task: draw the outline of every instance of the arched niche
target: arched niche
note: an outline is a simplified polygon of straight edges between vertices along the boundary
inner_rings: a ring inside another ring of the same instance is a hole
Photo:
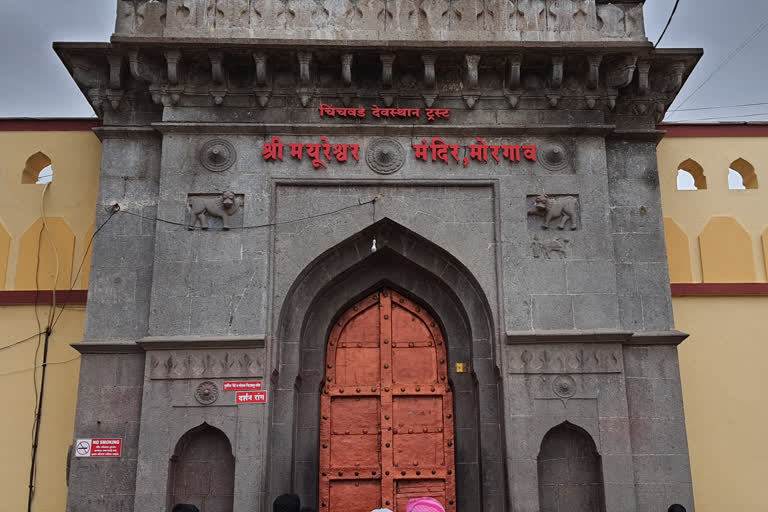
[[[675,283],[688,283],[692,282],[692,277],[691,260],[688,236],[674,219],[666,217],[663,219],[668,262],[670,282]]]
[[[478,282],[460,262],[440,247],[389,219],[384,219],[342,242],[316,258],[296,279],[281,308],[275,340],[278,348],[277,368],[273,375],[272,422],[270,426],[270,452],[268,456],[268,503],[281,493],[294,492],[308,505],[318,507],[318,473],[320,392],[324,377],[326,341],[336,318],[367,294],[386,286],[424,306],[440,325],[446,339],[450,382],[454,393],[457,500],[458,509],[471,508],[493,503],[503,507],[505,500],[505,480],[501,406],[500,377],[495,362],[494,322],[489,304]],[[466,363],[470,372],[455,373],[455,363]],[[375,233],[379,249],[371,254],[371,243]]]
[[[75,236],[63,217],[46,217],[47,232],[42,219],[38,219],[23,235],[20,242],[19,255],[16,272],[15,289],[20,290],[49,290],[55,287],[59,290],[68,290],[71,286],[75,241]]]
[[[605,512],[601,460],[592,437],[585,430],[568,422],[564,422],[548,431],[542,441],[537,461],[538,473],[540,512]]]
[[[711,218],[699,236],[703,283],[744,283],[755,282],[756,278],[753,250],[751,236],[737,220],[731,217],[719,216]]]
[[[35,184],[39,182],[42,177],[51,176],[47,181],[51,181],[52,179],[51,159],[44,152],[37,152],[29,157],[26,161],[25,166],[22,172],[21,183],[24,184]],[[50,174],[45,176],[41,176],[42,170],[50,170]]]
[[[694,160],[689,158],[679,164],[678,169],[678,182],[677,190],[703,190],[707,189],[707,182],[703,167],[699,163]],[[680,173],[681,171],[689,174],[693,179],[695,189],[685,187],[681,188],[681,178]]]
[[[197,506],[201,512],[233,512],[234,492],[235,460],[229,439],[223,431],[204,423],[190,430],[181,437],[170,460],[168,494],[168,511],[178,504],[191,504]]]
[[[743,187],[733,187],[729,178],[729,189],[758,189],[758,181],[755,169],[750,163],[742,158],[739,158],[731,163],[728,171],[737,173],[741,178]]]

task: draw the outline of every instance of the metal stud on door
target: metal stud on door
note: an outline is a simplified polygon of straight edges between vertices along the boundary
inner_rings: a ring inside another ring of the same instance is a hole
[[[408,499],[430,495],[443,503],[447,511],[455,511],[454,438],[452,395],[447,380],[446,346],[435,320],[418,305],[397,293],[385,289],[367,297],[342,314],[332,329],[328,342],[326,362],[326,379],[321,401],[320,456],[320,511],[345,512],[365,512],[382,507],[404,512]]]

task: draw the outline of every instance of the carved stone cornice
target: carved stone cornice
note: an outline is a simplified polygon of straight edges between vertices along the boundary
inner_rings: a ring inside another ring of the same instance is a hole
[[[614,122],[615,117],[628,117],[652,127],[664,114],[701,55],[700,50],[656,50],[648,45],[576,45],[527,44],[524,48],[445,44],[425,49],[368,44],[357,47],[351,45],[307,43],[289,46],[282,44],[259,45],[258,50],[225,43],[134,43],[97,44],[58,43],[54,47],[99,116],[106,111],[127,112],[155,104],[158,108],[181,107],[215,107],[250,108],[265,109],[315,108],[321,103],[351,106],[369,106],[376,103],[411,108],[423,105],[471,110],[495,110],[512,109],[563,111],[564,117],[575,111],[601,111],[606,116],[602,121]]]
[[[675,330],[667,331],[642,331],[634,332],[630,331],[602,329],[602,330],[558,330],[536,331],[511,331],[506,333],[506,345],[513,345],[567,343],[592,344],[651,345],[678,345],[690,335]]]

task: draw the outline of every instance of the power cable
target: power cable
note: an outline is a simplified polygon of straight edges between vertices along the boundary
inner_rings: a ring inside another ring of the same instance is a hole
[[[42,365],[36,365],[36,366],[13,370],[0,373],[0,377],[6,376],[18,373],[27,372],[25,371],[35,370],[42,367]],[[75,357],[67,360],[47,363],[45,366],[53,366],[65,364],[78,360],[81,356],[79,355]]]
[[[36,465],[43,406],[44,393],[47,373],[48,354],[56,305],[56,291],[60,270],[60,260],[58,250],[48,227],[45,210],[45,197],[51,182],[45,184],[41,195],[40,204],[42,223],[42,228],[38,240],[37,260],[35,278],[35,315],[40,331],[40,324],[37,309],[40,289],[39,288],[40,253],[42,249],[42,232],[45,232],[54,252],[56,267],[53,285],[51,306],[49,310],[45,333],[40,390],[38,395],[36,377],[36,367],[33,371],[33,385],[35,392],[35,415],[33,423],[33,441],[29,480],[28,503],[28,512],[31,512],[35,489]],[[37,366],[37,360],[40,347],[40,334],[38,334],[38,342],[35,352],[34,366]]]
[[[687,96],[678,106],[678,110],[685,104],[699,91],[721,70],[761,33],[768,25],[768,20],[764,20],[753,32],[748,35],[746,39],[723,60],[694,91]]]
[[[659,38],[654,46],[655,49],[659,44],[663,38],[667,31],[671,23],[679,4],[680,0],[676,0],[668,20]]]
[[[35,338],[36,337],[40,336],[45,333],[44,330],[43,332],[39,332],[28,337],[17,341],[10,344],[2,347],[0,347],[0,351],[12,348],[13,347]]]
[[[83,257],[81,261],[76,274],[73,279],[69,292],[65,300],[62,304],[61,309],[53,322],[52,327],[55,327],[63,313],[71,297],[72,292],[79,277],[84,264],[87,258],[90,249],[95,239],[98,234],[114,216],[120,208],[115,209],[115,205],[110,208],[110,214],[106,220],[95,230],[88,243],[83,254]]]
[[[756,106],[768,105],[768,102],[760,102],[756,103],[752,103],[733,105],[713,106],[707,107],[702,107],[682,109],[671,109],[666,112],[676,112],[693,111],[710,110],[730,108],[736,108]]]
[[[356,208],[377,202],[378,196],[366,201],[358,201],[358,203],[350,205],[331,211],[286,221],[239,227],[230,227],[229,231],[263,228],[268,227],[284,225],[336,214],[349,209]],[[151,217],[121,209],[117,204],[112,208],[116,208],[118,212],[144,219],[187,228],[188,224],[164,219],[157,217]],[[225,230],[222,228],[209,228],[208,231],[220,231]]]
[[[733,118],[738,117],[760,117],[764,116],[768,117],[768,112],[761,113],[749,114],[738,115],[722,116],[714,117],[700,118],[685,120],[677,120],[669,122],[669,124],[680,123],[684,123],[697,121],[714,120],[719,120],[726,119],[733,120],[736,122],[738,121]]]

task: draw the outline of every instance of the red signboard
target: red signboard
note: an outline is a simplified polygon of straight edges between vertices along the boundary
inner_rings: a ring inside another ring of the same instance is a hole
[[[262,390],[262,381],[225,381],[222,386],[223,391],[245,391]]]
[[[257,391],[253,392],[245,391],[243,392],[236,392],[236,403],[239,404],[262,403],[267,403],[267,391]]]
[[[116,438],[97,438],[95,439],[77,439],[75,445],[75,455],[78,457],[120,457],[122,450],[122,439]]]

